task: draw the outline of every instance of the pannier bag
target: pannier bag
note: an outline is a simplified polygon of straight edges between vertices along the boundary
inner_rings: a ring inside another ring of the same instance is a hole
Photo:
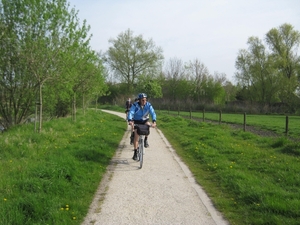
[[[140,135],[149,135],[150,132],[149,127],[148,125],[144,124],[139,124],[137,127],[136,125],[137,129],[137,133]]]

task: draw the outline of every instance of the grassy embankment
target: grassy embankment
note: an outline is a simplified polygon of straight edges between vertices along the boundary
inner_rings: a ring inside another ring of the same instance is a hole
[[[300,142],[292,142],[283,137],[279,138],[268,138],[260,137],[254,134],[240,130],[234,130],[226,125],[216,125],[209,123],[196,122],[192,120],[162,114],[159,117],[158,124],[160,128],[174,147],[180,156],[190,168],[196,179],[206,191],[213,201],[216,206],[232,224],[299,224],[300,216],[300,200],[299,196],[300,180]],[[271,121],[273,117],[269,115],[268,120],[268,124],[273,124]],[[263,120],[266,121],[267,117]]]
[[[124,119],[94,110],[89,110],[86,115],[78,114],[76,123],[72,122],[70,118],[66,118],[45,122],[41,133],[34,133],[33,124],[18,126],[0,135],[0,224],[4,225],[47,224],[80,224],[85,216],[101,179],[127,128]]]

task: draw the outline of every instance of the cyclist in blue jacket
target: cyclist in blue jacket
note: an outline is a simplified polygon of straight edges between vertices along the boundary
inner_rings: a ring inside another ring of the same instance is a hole
[[[138,124],[149,124],[150,126],[149,118],[149,114],[151,115],[152,121],[152,127],[156,127],[156,114],[154,109],[151,103],[147,102],[147,95],[144,93],[140,93],[138,96],[138,102],[135,102],[131,107],[128,113],[128,118],[129,125]],[[138,142],[139,136],[136,129],[134,129],[134,152],[133,159],[136,160],[137,158],[137,154]],[[148,137],[146,136],[144,140],[144,147],[148,147],[149,146],[148,141]]]

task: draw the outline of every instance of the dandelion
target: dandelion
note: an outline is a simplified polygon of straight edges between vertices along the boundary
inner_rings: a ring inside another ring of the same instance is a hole
[[[76,217],[74,215],[73,220],[76,220]]]
[[[232,166],[229,167],[232,168]]]
[[[7,201],[6,197],[5,199],[4,197],[4,201]]]
[[[66,208],[69,208],[69,206],[70,205],[66,204]]]
[[[62,211],[65,209],[63,207],[59,209]]]

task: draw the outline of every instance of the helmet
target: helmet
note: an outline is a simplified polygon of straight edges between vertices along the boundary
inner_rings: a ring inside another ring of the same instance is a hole
[[[138,99],[147,98],[147,95],[144,93],[140,93],[139,92]]]

